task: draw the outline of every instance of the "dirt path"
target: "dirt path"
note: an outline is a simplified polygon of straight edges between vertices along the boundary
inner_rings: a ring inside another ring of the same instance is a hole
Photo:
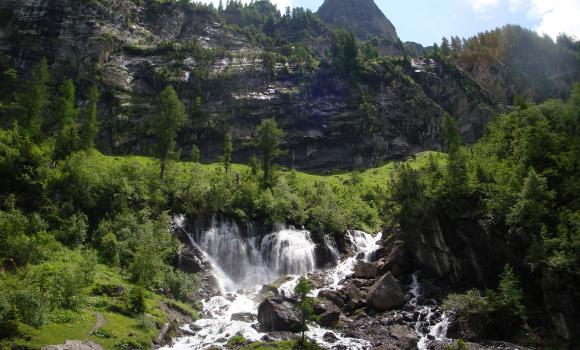
[[[92,335],[95,332],[105,325],[106,321],[105,317],[100,313],[96,313],[96,320],[95,324],[91,330],[89,331],[88,336]]]

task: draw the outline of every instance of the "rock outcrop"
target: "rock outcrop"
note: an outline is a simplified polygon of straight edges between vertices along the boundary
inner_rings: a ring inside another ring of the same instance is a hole
[[[43,347],[42,350],[104,350],[101,346],[93,342],[89,341],[71,340],[66,340],[65,344],[59,345],[52,345]]]
[[[403,49],[394,26],[376,4],[373,0],[325,0],[317,12],[322,20],[334,26],[343,28],[356,34],[364,40],[370,37],[374,36],[387,41],[384,50],[391,54],[403,54]]]
[[[321,326],[329,328],[333,327],[339,320],[341,313],[340,308],[332,302],[328,300],[318,300],[314,305],[314,312],[319,318],[318,322]]]
[[[354,277],[357,278],[368,279],[372,279],[376,277],[377,275],[377,271],[378,269],[376,264],[367,262],[365,261],[358,261],[354,269]]]
[[[194,143],[200,146],[203,161],[214,161],[220,157],[225,124],[232,130],[234,142],[242,143],[252,137],[256,126],[264,119],[274,116],[286,133],[284,147],[289,152],[279,161],[294,168],[311,170],[342,169],[376,166],[387,160],[400,159],[423,150],[440,148],[442,136],[440,126],[444,112],[453,112],[465,135],[477,134],[481,126],[498,111],[495,102],[481,98],[480,87],[463,81],[454,83],[455,75],[449,74],[447,65],[429,73],[440,78],[427,79],[417,75],[416,83],[408,74],[412,68],[403,60],[370,67],[361,77],[359,84],[372,94],[365,96],[333,69],[323,54],[332,41],[332,32],[316,22],[307,27],[307,36],[280,24],[278,33],[291,45],[305,45],[322,64],[314,66],[285,59],[267,61],[268,53],[250,34],[230,29],[242,20],[231,13],[220,16],[184,2],[158,4],[152,11],[148,1],[140,5],[131,0],[81,2],[71,0],[23,1],[3,1],[0,8],[10,12],[0,29],[0,67],[14,66],[26,79],[31,67],[43,57],[47,58],[54,77],[71,77],[75,81],[82,104],[89,86],[98,80],[102,91],[102,102],[99,107],[100,132],[96,140],[97,148],[107,154],[152,154],[157,135],[149,126],[155,114],[154,98],[166,85],[173,84],[186,107],[191,120],[177,138],[178,153],[187,158]],[[372,33],[381,34],[393,49],[398,41],[393,27],[372,1],[345,0],[375,17],[362,16],[377,29],[370,29]],[[234,162],[246,162],[257,151],[251,147],[236,147],[233,157]],[[369,116],[360,111],[364,99],[376,107],[376,115]]]
[[[258,319],[261,329],[266,332],[275,331],[285,331],[296,332],[300,331],[302,326],[299,315],[292,304],[280,298],[270,298],[265,300],[259,305],[258,312]]]
[[[388,272],[375,282],[370,288],[368,292],[367,304],[372,307],[376,308],[383,311],[391,310],[401,306],[405,303],[404,295],[401,284],[390,272]]]

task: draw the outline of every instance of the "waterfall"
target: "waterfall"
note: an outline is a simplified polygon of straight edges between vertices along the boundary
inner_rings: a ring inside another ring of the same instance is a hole
[[[310,233],[304,230],[286,229],[282,229],[267,235],[263,238],[261,243],[260,252],[267,266],[280,275],[302,275],[315,269],[315,246],[310,237]]]
[[[352,248],[355,253],[364,253],[365,260],[370,261],[375,251],[376,251],[380,248],[379,243],[382,238],[382,232],[380,232],[374,237],[371,235],[362,231],[354,230],[349,230],[346,235],[351,244]]]
[[[184,216],[177,216],[173,219],[175,225],[182,228],[187,234],[191,243],[203,253],[212,266],[213,271],[225,291],[232,291],[242,288],[251,288],[271,281],[281,276],[288,275],[302,275],[315,269],[315,246],[310,237],[310,233],[305,230],[299,230],[278,225],[275,231],[265,235],[261,235],[252,224],[248,224],[243,235],[236,221],[213,217],[208,228],[198,228],[191,234],[184,229],[185,221]]]
[[[340,259],[340,253],[337,246],[335,239],[330,235],[325,235],[323,238],[324,244],[326,248],[330,254],[335,263],[339,261]]]
[[[368,261],[376,250],[380,248],[378,244],[382,237],[382,233],[378,233],[375,237],[367,233],[360,231],[347,231],[346,235],[347,241],[350,241],[352,251],[354,255],[347,258],[337,264],[334,268],[330,269],[328,273],[330,284],[320,289],[317,289],[312,292],[312,296],[317,296],[322,290],[338,290],[342,288],[340,282],[350,275],[354,274],[354,268],[358,260],[356,256],[360,254],[364,254],[364,259]]]
[[[446,312],[440,315],[437,314],[432,306],[423,306],[421,305],[422,290],[418,278],[418,273],[414,273],[412,276],[412,281],[409,292],[412,296],[407,305],[411,306],[419,311],[417,320],[415,326],[415,332],[419,335],[420,339],[417,345],[419,350],[427,350],[429,338],[437,340],[443,340],[446,338],[447,332],[450,322],[450,313]]]

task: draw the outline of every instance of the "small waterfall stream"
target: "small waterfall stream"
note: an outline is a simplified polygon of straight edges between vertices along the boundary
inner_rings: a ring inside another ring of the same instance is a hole
[[[427,344],[430,339],[438,340],[442,340],[446,339],[447,330],[450,323],[450,315],[446,312],[441,313],[443,314],[436,313],[433,306],[422,305],[421,298],[424,296],[418,280],[418,273],[414,273],[412,276],[412,281],[409,291],[413,297],[409,300],[408,304],[418,310],[419,314],[415,326],[415,330],[420,339],[417,345],[419,350],[427,350]]]
[[[191,336],[176,339],[174,345],[163,348],[176,350],[187,349],[195,350],[224,345],[230,337],[240,334],[250,341],[258,341],[267,335],[253,328],[252,323],[241,321],[243,317],[256,318],[258,306],[261,301],[260,292],[263,284],[269,283],[283,276],[293,276],[279,288],[280,294],[290,297],[299,277],[315,270],[315,246],[308,231],[280,226],[273,232],[264,235],[260,234],[250,226],[244,234],[234,221],[212,218],[209,229],[192,231],[187,231],[185,217],[181,215],[174,218],[174,224],[186,234],[191,244],[199,250],[210,264],[212,271],[222,290],[222,294],[203,301],[203,318],[190,325],[183,326],[183,330],[191,332]],[[324,335],[330,332],[339,340],[331,346],[342,346],[347,349],[360,350],[369,348],[367,341],[345,337],[334,331],[311,325],[307,334],[321,345],[325,345]],[[352,273],[356,259],[348,258],[330,271],[333,282],[329,288],[338,288],[340,280]],[[377,248],[371,236],[362,232],[357,232],[352,240],[354,251],[367,253]],[[326,238],[325,243],[330,252],[339,260],[340,255],[333,239]]]
[[[229,338],[235,335],[241,335],[249,341],[260,341],[267,335],[254,328],[259,304],[262,300],[261,292],[262,286],[284,276],[292,277],[278,288],[280,294],[290,298],[299,277],[316,269],[315,246],[308,231],[281,226],[266,234],[260,234],[250,225],[243,234],[235,221],[212,219],[209,228],[188,232],[184,216],[175,216],[174,224],[186,233],[190,241],[204,256],[211,266],[211,271],[220,285],[222,295],[215,296],[203,301],[203,317],[191,325],[183,325],[183,329],[192,335],[176,339],[174,344],[162,349],[169,350],[200,350],[215,346],[219,348],[225,344]],[[325,270],[328,283],[310,294],[316,297],[322,290],[338,290],[342,288],[341,281],[353,273],[358,259],[371,260],[374,252],[380,249],[381,233],[374,237],[361,231],[349,231],[345,240],[353,254],[340,261],[340,255],[335,241],[330,237],[324,237],[324,244],[336,259],[337,265]],[[413,297],[408,303],[420,313],[415,329],[420,338],[418,349],[424,350],[429,339],[444,339],[449,321],[447,316],[438,314],[431,306],[423,306],[421,301],[422,293],[417,274],[414,273],[410,291]],[[366,350],[371,348],[371,344],[366,340],[346,337],[335,331],[323,328],[315,324],[311,324],[306,335],[324,348],[336,348],[358,350]],[[324,338],[331,332],[337,341],[330,344]]]

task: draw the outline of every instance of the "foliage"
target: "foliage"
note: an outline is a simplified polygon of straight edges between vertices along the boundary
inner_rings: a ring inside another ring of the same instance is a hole
[[[359,45],[354,33],[340,30],[334,34],[332,45],[330,51],[333,65],[339,74],[352,80],[356,80],[359,69]]]
[[[24,92],[18,98],[18,103],[23,109],[20,122],[21,126],[34,138],[40,137],[45,115],[46,108],[49,102],[49,92],[50,74],[48,70],[48,65],[47,60],[43,58],[34,66],[32,79],[28,82]]]
[[[273,161],[282,154],[282,150],[280,148],[281,143],[284,133],[278,126],[275,119],[264,119],[256,129],[256,143],[262,154],[262,166],[263,176],[262,183],[264,187],[270,187],[274,184]]]
[[[88,105],[84,112],[84,118],[81,130],[81,143],[80,145],[81,149],[88,150],[94,148],[94,139],[98,131],[97,111],[97,107],[100,97],[100,91],[96,85],[89,88],[89,98]]]
[[[5,296],[0,296],[0,339],[11,337],[17,335],[18,331],[18,312],[16,306],[8,301]]]
[[[55,109],[56,122],[58,126],[58,130],[55,148],[55,158],[61,160],[65,158],[77,149],[79,142],[79,137],[76,123],[76,119],[78,115],[78,111],[75,106],[75,88],[72,80],[68,79],[63,82],[59,89],[59,95]]]
[[[229,171],[231,160],[233,150],[232,137],[231,133],[227,132],[224,138],[223,146],[224,150],[223,152],[222,161],[224,165],[224,169],[227,174]]]
[[[176,134],[179,129],[186,120],[186,114],[184,105],[179,99],[175,91],[172,86],[168,86],[165,90],[160,93],[158,97],[158,116],[155,122],[155,126],[156,132],[159,136],[158,147],[158,155],[160,162],[160,177],[163,181],[167,165],[171,157],[175,147],[175,140]]]
[[[294,293],[298,300],[298,308],[300,309],[302,317],[302,326],[301,343],[306,344],[305,336],[305,332],[307,329],[306,322],[315,318],[314,313],[313,299],[310,297],[308,295],[314,288],[311,282],[305,277],[301,276],[299,279],[297,284],[294,289]]]
[[[481,313],[486,311],[488,307],[488,303],[487,299],[480,294],[478,290],[472,289],[463,294],[452,293],[448,295],[445,299],[443,303],[443,307],[445,310],[449,310],[462,315],[469,314],[477,313]]]
[[[128,309],[132,314],[140,315],[144,314],[146,310],[144,290],[139,287],[135,287],[137,288],[132,289],[128,295]]]
[[[247,341],[242,335],[236,335],[228,339],[227,346],[232,347],[236,347],[244,345]]]
[[[458,340],[451,344],[445,346],[444,349],[445,350],[469,350],[469,348],[467,344],[461,339],[458,339]]]

